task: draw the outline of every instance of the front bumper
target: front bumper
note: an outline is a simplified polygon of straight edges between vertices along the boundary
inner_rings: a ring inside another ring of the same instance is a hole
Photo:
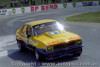
[[[64,48],[62,49],[49,52],[43,52],[39,51],[39,53],[41,54],[40,57],[41,55],[44,59],[49,60],[50,60],[63,57],[66,56],[71,56],[75,54],[81,53],[82,51],[82,46],[71,46],[73,47]]]

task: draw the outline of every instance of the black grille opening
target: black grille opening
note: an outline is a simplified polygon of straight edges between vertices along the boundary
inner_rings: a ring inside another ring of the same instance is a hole
[[[66,47],[66,44],[58,44],[60,45],[55,45],[54,48],[54,50],[64,48]]]
[[[66,47],[75,46],[76,42],[77,41],[73,41],[68,43],[67,42]]]
[[[68,47],[75,46],[76,42],[77,41],[73,41],[68,43],[63,44],[59,44],[54,46],[53,49],[55,50]]]

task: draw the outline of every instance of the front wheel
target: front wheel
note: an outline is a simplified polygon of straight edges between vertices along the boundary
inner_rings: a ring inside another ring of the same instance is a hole
[[[25,47],[21,45],[22,44],[18,41],[17,40],[18,47],[20,51],[24,51],[25,49]]]
[[[37,49],[35,49],[35,56],[36,60],[40,60],[41,62],[42,59]]]

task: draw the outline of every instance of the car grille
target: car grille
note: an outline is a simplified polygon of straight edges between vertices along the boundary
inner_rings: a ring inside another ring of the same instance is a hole
[[[73,41],[68,43],[67,42],[66,47],[75,46],[76,45],[76,41]]]
[[[76,42],[77,41],[72,41],[72,42],[61,44],[56,45],[52,48],[55,50],[68,47],[75,46]]]

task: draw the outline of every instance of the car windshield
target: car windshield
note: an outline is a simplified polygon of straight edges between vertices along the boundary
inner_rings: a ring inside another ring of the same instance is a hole
[[[61,30],[63,30],[63,26],[57,22],[49,22],[49,23],[43,23],[43,24],[35,25],[35,26],[33,26],[33,30],[35,32],[35,35],[40,35],[46,33],[46,32],[52,32],[52,33],[50,33],[52,36],[53,34],[59,34]],[[55,32],[55,31],[57,31]],[[54,33],[53,33],[54,32]]]

